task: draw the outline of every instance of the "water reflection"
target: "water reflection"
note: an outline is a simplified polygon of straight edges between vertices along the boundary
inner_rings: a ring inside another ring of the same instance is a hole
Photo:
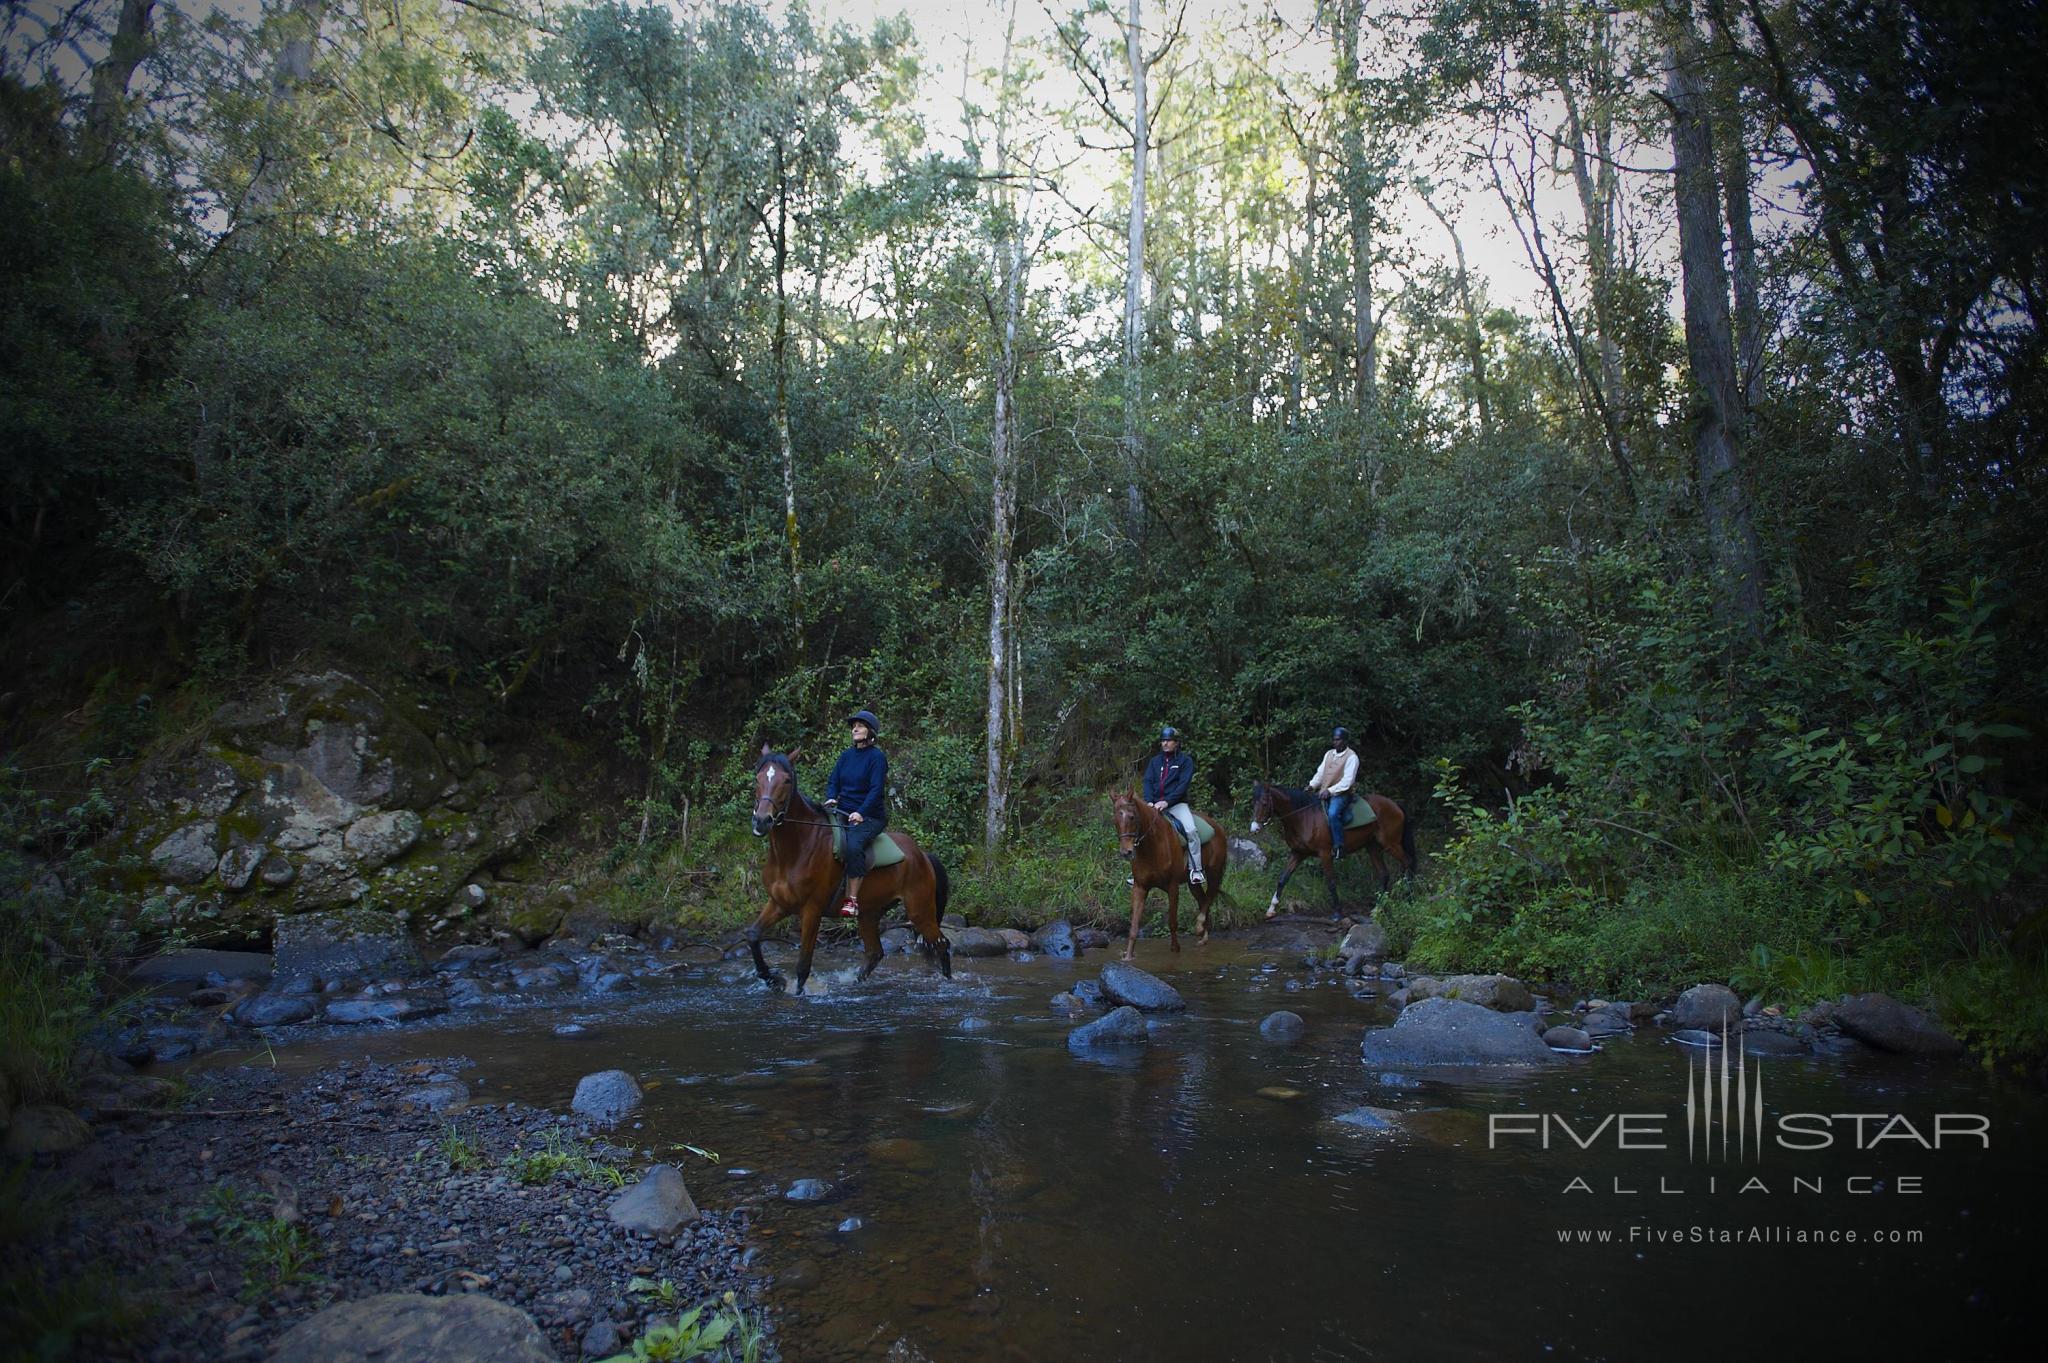
[[[809,1363],[882,1359],[900,1337],[936,1360],[1107,1360],[1727,1357],[1732,1349],[1982,1357],[2035,1318],[2025,1239],[2040,1190],[2041,1100],[1962,1069],[1777,1060],[1765,1062],[1774,1111],[1992,1111],[2000,1141],[1983,1159],[1889,1149],[1874,1172],[1927,1178],[1926,1197],[1792,1199],[1627,1192],[1659,1170],[1608,1150],[1570,1158],[1533,1148],[1488,1150],[1485,1113],[1528,1108],[1594,1120],[1604,1111],[1670,1107],[1682,1092],[1685,1057],[1650,1034],[1556,1070],[1447,1083],[1368,1074],[1356,1058],[1360,1030],[1391,1019],[1384,1005],[1223,947],[1141,959],[1188,996],[1189,1014],[1159,1023],[1149,1047],[1104,1058],[1072,1056],[1043,1002],[1097,963],[968,961],[951,983],[902,960],[818,999],[777,998],[715,975],[627,1012],[587,1016],[593,1037],[555,1038],[553,1015],[348,1040],[327,1051],[472,1055],[481,1097],[563,1105],[580,1073],[615,1065],[660,1079],[631,1134],[651,1156],[679,1159],[701,1203],[753,1205],[780,1291],[788,1356]],[[1839,1249],[1559,1244],[1558,1230],[1698,1221],[1810,1222],[1869,1230],[1912,1225],[1927,1236],[1919,1245]],[[1256,1021],[1280,1006],[1308,1020],[1305,1039],[1285,1048],[1262,1040]],[[789,1204],[778,1193],[800,1178],[828,1179],[837,1191],[825,1204]],[[759,1173],[739,1182],[672,1148],[686,1141]],[[1333,1120],[1361,1106],[1398,1114],[1393,1133]],[[1871,1163],[1844,1155],[1812,1166],[1838,1179]],[[1574,1172],[1598,1192],[1564,1194]]]

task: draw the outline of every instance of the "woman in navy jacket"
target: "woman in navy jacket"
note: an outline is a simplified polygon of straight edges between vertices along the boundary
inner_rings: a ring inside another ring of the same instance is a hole
[[[842,858],[847,878],[846,897],[839,911],[843,916],[858,917],[857,902],[862,880],[868,869],[868,847],[886,826],[887,758],[875,744],[879,723],[874,713],[862,708],[849,718],[853,744],[838,757],[827,783],[827,806],[844,814],[846,822]]]

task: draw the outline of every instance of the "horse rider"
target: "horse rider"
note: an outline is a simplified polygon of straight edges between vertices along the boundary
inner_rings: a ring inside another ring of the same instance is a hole
[[[826,807],[845,816],[842,860],[846,877],[846,896],[838,911],[842,916],[858,917],[858,895],[868,867],[868,848],[886,825],[887,758],[875,743],[880,723],[872,712],[862,708],[849,717],[852,744],[837,758],[828,780]]]
[[[1333,862],[1342,856],[1345,830],[1358,772],[1358,755],[1352,747],[1348,729],[1339,725],[1332,733],[1332,746],[1324,755],[1308,788],[1321,799],[1329,826]]]
[[[1194,815],[1186,802],[1194,775],[1194,765],[1191,758],[1181,750],[1179,732],[1170,725],[1162,727],[1158,748],[1147,764],[1143,780],[1143,797],[1184,832],[1190,884],[1205,884],[1200,845]]]

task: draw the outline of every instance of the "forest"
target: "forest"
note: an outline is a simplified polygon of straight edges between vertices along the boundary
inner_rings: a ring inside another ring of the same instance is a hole
[[[225,701],[311,659],[373,677],[477,736],[541,735],[591,778],[558,854],[601,866],[615,893],[738,924],[747,858],[746,779],[762,743],[797,749],[816,783],[858,705],[882,716],[898,821],[952,862],[959,906],[977,923],[1121,911],[1106,793],[1130,785],[1162,722],[1181,727],[1198,765],[1196,803],[1240,831],[1254,778],[1304,782],[1334,723],[1357,735],[1365,784],[1404,803],[1420,832],[1422,873],[1379,899],[1376,916],[1411,964],[1512,972],[1626,998],[1712,978],[1790,1006],[1861,988],[1925,1000],[1987,1057],[2037,1060],[2048,1047],[2048,924],[2041,912],[2048,583],[2039,547],[2048,405],[2048,210],[2044,8],[2024,0],[986,0],[886,8],[725,0],[6,0],[0,87],[0,811],[8,992],[81,988],[71,965],[205,927],[147,900],[116,839],[135,775]],[[1239,922],[1263,905],[1271,876],[1232,869]]]

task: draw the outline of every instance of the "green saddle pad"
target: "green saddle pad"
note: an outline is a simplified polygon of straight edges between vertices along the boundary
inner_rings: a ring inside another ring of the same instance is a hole
[[[1216,831],[1213,825],[1199,814],[1193,814],[1196,827],[1198,844],[1205,844],[1214,836]],[[1166,822],[1178,833],[1183,833],[1179,825],[1169,817]]]
[[[1361,797],[1355,797],[1351,802],[1346,823],[1347,828],[1357,827],[1376,821],[1377,815],[1369,801]]]
[[[904,852],[891,833],[885,831],[870,843],[868,859],[870,871],[901,863],[904,859]],[[833,831],[833,853],[835,860],[844,862],[844,841],[845,825],[835,820]]]

